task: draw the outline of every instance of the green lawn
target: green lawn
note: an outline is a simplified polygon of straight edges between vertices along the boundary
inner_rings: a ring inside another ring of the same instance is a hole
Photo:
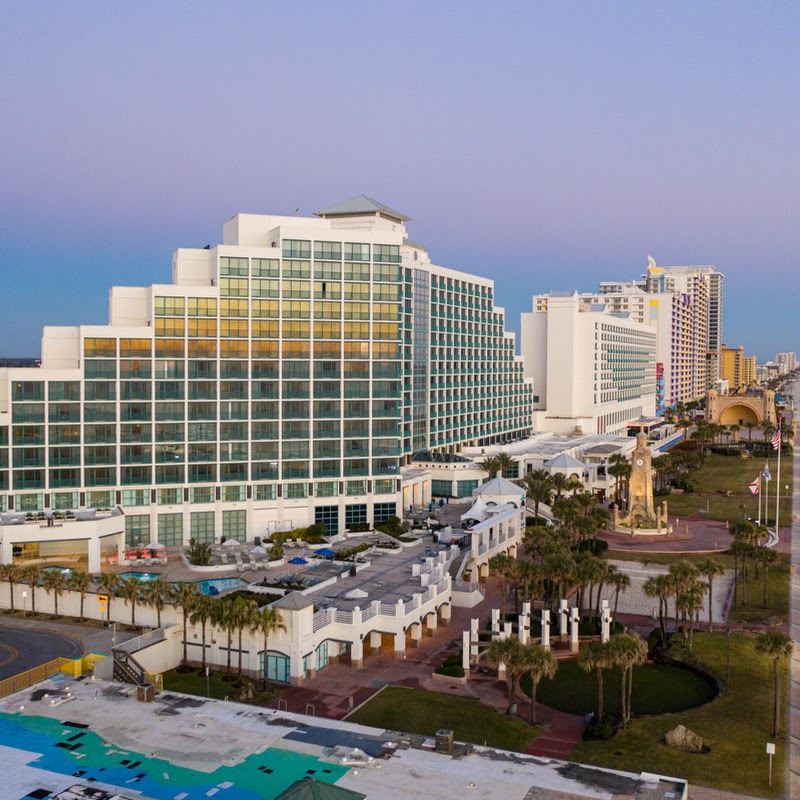
[[[713,700],[717,691],[711,682],[690,670],[662,664],[647,664],[634,669],[632,703],[633,713],[637,715],[663,714],[693,708]],[[543,704],[569,713],[581,715],[588,711],[597,711],[597,681],[595,673],[587,674],[578,667],[576,660],[560,661],[558,671],[554,679],[541,681],[536,699]],[[618,667],[604,671],[604,711],[613,714],[620,714],[621,673]],[[524,675],[522,682],[522,690],[530,695],[530,678]]]
[[[505,749],[523,753],[541,732],[521,719],[508,717],[492,708],[473,699],[401,687],[386,687],[360,708],[346,718],[350,722],[381,728],[425,735],[433,737],[438,729],[452,729],[456,740]]]
[[[779,797],[784,795],[785,738],[778,738],[772,789],[767,784],[768,761],[764,751],[766,742],[775,741],[772,736],[773,669],[771,660],[755,651],[756,635],[738,633],[731,635],[731,696],[721,695],[706,705],[678,713],[633,719],[627,731],[620,731],[611,740],[600,742],[582,742],[571,754],[571,759],[584,763],[637,772],[646,771],[686,778],[689,782],[729,791],[767,797]],[[695,657],[724,681],[726,668],[727,636],[723,633],[695,635]],[[701,737],[711,751],[705,754],[687,754],[668,748],[662,743],[664,735],[678,724],[683,724]],[[781,670],[783,694],[781,710],[786,709],[787,671],[785,664]]]
[[[205,675],[199,674],[196,669],[183,673],[173,669],[163,674],[163,687],[165,691],[173,691],[203,697],[222,700],[226,699],[235,700],[238,690],[231,682],[223,680],[225,673],[212,671],[207,681]],[[246,701],[256,705],[265,705],[277,697],[280,691],[276,690],[260,691],[256,689],[252,700]],[[260,682],[254,683],[254,688],[259,686]]]
[[[709,519],[733,522],[740,521],[743,511],[747,517],[756,518],[758,510],[758,498],[749,491],[748,484],[755,479],[767,460],[762,457],[747,459],[712,454],[706,458],[703,467],[684,476],[694,487],[694,492],[686,494],[665,496],[670,515],[685,516],[698,513],[702,510]],[[792,457],[781,455],[781,487],[790,486],[789,493],[782,487],[781,508],[781,526],[790,526],[791,520]],[[769,458],[769,468],[773,478],[769,483],[769,518],[774,521],[775,505],[775,490],[777,486],[777,458]],[[718,492],[730,491],[733,495],[728,497]]]

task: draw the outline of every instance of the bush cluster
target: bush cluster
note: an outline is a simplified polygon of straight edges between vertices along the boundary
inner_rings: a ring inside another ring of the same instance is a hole
[[[460,653],[459,654],[448,656],[440,667],[436,668],[435,673],[453,677],[464,677],[465,673],[462,664],[462,657]]]

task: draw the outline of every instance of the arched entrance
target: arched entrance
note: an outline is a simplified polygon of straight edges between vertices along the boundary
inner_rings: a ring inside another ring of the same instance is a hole
[[[762,422],[760,414],[751,405],[744,403],[736,403],[728,406],[721,411],[719,418],[720,424],[727,425],[735,424],[742,425],[748,422],[752,422],[758,425]]]

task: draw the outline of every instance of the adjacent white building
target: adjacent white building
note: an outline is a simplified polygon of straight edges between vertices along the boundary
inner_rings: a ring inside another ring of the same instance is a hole
[[[653,326],[624,313],[615,312],[607,305],[573,292],[534,296],[532,312],[521,314],[521,349],[526,377],[533,381],[534,428],[538,431],[550,431],[560,433],[624,433],[631,422],[656,413],[656,363],[657,333]]]

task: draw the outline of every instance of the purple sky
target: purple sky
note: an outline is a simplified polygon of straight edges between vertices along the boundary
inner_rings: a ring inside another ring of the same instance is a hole
[[[800,227],[799,133],[800,6],[797,2],[525,3],[230,2],[50,3],[5,1],[0,7],[3,122],[0,126],[0,256],[6,288],[0,322],[0,355],[38,355],[43,324],[105,323],[109,287],[170,281],[172,249],[219,242],[223,221],[238,212],[307,213],[363,191],[410,215],[410,235],[429,247],[434,262],[494,278],[512,330],[535,292],[575,288],[591,291],[599,280],[637,278],[649,253],[661,264],[714,264],[725,273],[724,340],[767,359],[779,350],[800,350],[800,324],[792,298]]]

